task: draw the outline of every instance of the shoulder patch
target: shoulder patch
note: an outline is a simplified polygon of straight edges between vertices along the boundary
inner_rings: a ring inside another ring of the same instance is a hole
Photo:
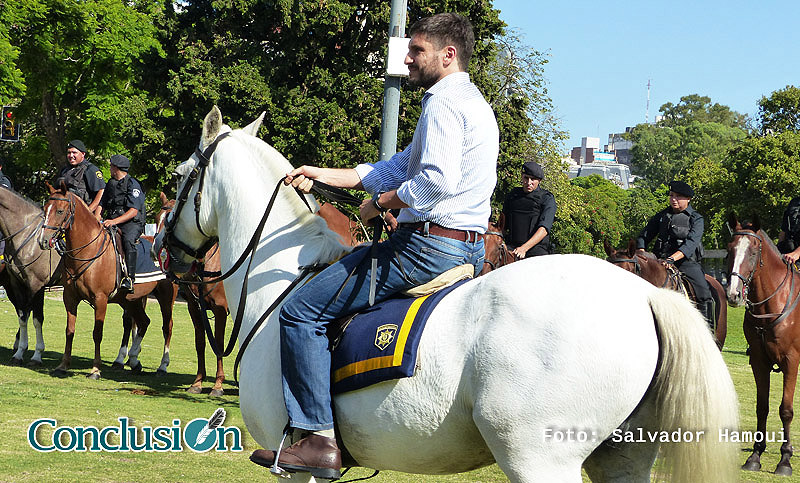
[[[97,178],[102,179],[102,174],[98,169],[95,173]]]
[[[134,188],[132,191],[132,194],[134,198],[138,198],[141,192],[139,189]]]

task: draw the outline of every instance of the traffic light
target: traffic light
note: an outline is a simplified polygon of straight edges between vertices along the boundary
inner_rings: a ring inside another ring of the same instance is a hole
[[[3,106],[2,118],[0,121],[2,124],[2,128],[0,131],[0,140],[9,141],[19,141],[19,125],[16,118],[15,109],[11,106]]]

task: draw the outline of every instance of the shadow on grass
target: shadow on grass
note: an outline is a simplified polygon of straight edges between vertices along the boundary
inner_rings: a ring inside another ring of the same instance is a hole
[[[123,370],[112,370],[109,362],[104,361],[101,370],[101,378],[105,380],[134,385],[135,386],[121,386],[114,388],[98,388],[105,391],[127,391],[135,395],[158,397],[165,397],[189,400],[194,400],[200,397],[208,397],[213,385],[213,377],[209,377],[210,381],[204,381],[205,386],[200,395],[189,393],[185,391],[194,381],[196,374],[178,373],[168,373],[162,376],[157,375],[156,370],[144,370],[136,375],[127,368]],[[28,358],[23,363],[23,367],[37,373],[65,379],[88,376],[92,370],[93,359],[86,357],[73,355],[70,369],[65,375],[56,375],[51,372],[61,363],[62,354],[52,351],[43,351],[42,356],[42,366],[28,366]],[[224,387],[224,397],[218,398],[221,405],[238,406],[238,400],[225,401],[225,396],[239,396],[239,391],[237,387],[227,387],[238,385],[233,381],[226,381]],[[7,366],[14,352],[11,348],[0,347],[0,361]],[[33,351],[26,351],[26,357],[30,356]],[[87,384],[92,382],[87,379]]]

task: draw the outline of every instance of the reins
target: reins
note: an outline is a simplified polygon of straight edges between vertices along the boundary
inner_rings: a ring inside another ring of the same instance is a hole
[[[189,281],[170,276],[174,283],[186,285],[198,284],[198,295],[205,332],[210,346],[218,358],[230,355],[238,339],[246,305],[248,281],[253,258],[263,230],[284,180],[280,179],[277,183],[261,218],[249,242],[233,266],[223,274],[209,280]],[[193,168],[184,184],[172,213],[165,226],[164,245],[168,252],[171,246],[179,249],[196,259],[201,258],[218,240],[206,234],[202,229],[199,217],[202,190],[206,169],[219,142],[226,138],[230,133],[223,133],[203,151],[197,148],[196,153],[199,159],[197,165]],[[225,280],[238,270],[249,256],[249,260],[244,274],[237,311],[229,340],[224,350],[220,349],[216,342],[207,314],[207,308],[204,302],[205,296],[202,287]],[[198,191],[194,198],[196,227],[207,240],[200,248],[195,249],[178,239],[174,232],[177,221],[194,183],[199,178]],[[266,310],[254,325],[240,345],[234,367],[234,379],[238,381],[237,368],[244,352],[252,338],[267,318],[305,277],[311,273],[322,269],[328,264],[316,263],[312,265],[299,267],[300,273]],[[362,201],[346,191],[315,180],[312,190],[322,195],[343,203],[358,205]],[[295,192],[299,195],[309,209],[313,211],[304,194],[295,187]]]

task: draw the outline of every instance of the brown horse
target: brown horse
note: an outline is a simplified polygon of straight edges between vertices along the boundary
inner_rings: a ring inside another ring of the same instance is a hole
[[[497,224],[490,221],[486,232],[483,237],[485,249],[484,264],[480,275],[483,275],[502,266],[512,263],[518,260],[518,259],[505,243],[503,234],[504,228],[504,215],[500,213]]]
[[[214,325],[214,338],[218,348],[223,348],[226,323],[229,311],[222,281],[213,282],[216,277],[207,274],[221,271],[218,244],[214,244],[205,254],[202,280],[206,285],[202,288],[205,307],[213,313]],[[180,290],[183,297],[187,302],[187,307],[194,326],[195,334],[195,345],[197,356],[197,373],[194,381],[186,391],[197,395],[202,392],[202,384],[206,376],[205,358],[206,336],[202,319],[203,315],[199,297],[200,283],[193,284],[180,284]],[[317,213],[325,220],[329,228],[340,236],[343,243],[353,246],[360,243],[358,224],[330,204],[324,203]],[[223,360],[222,355],[217,355],[217,368],[215,382],[210,393],[211,396],[222,396],[224,392],[222,385],[225,379]],[[162,207],[157,220],[157,231],[161,231],[165,224],[167,215],[174,207],[176,201],[168,199],[162,191],[160,197]],[[184,275],[185,281],[190,281],[199,277],[194,273]]]
[[[797,307],[800,296],[800,275],[795,267],[787,264],[770,238],[760,227],[760,222],[756,216],[750,225],[741,225],[732,213],[728,221],[733,237],[728,247],[728,270],[730,274],[730,281],[727,293],[728,301],[735,306],[746,305],[743,327],[745,336],[750,347],[750,363],[756,384],[756,398],[757,434],[752,453],[741,468],[752,471],[759,471],[761,467],[760,456],[766,449],[766,441],[776,441],[782,438],[770,439],[766,430],[766,420],[769,410],[770,373],[774,365],[783,375],[783,395],[779,410],[783,431],[778,434],[784,438],[780,448],[781,457],[774,474],[786,476],[793,474],[790,462],[793,450],[790,440],[790,427],[793,417],[793,401],[800,357],[800,312]]]
[[[62,258],[65,270],[63,300],[67,314],[66,341],[62,361],[54,371],[55,376],[67,375],[71,362],[72,343],[74,338],[78,303],[84,299],[94,308],[95,320],[93,335],[95,350],[93,366],[88,378],[99,379],[101,374],[101,360],[100,349],[107,306],[108,302],[120,304],[136,326],[128,362],[134,374],[140,372],[142,367],[138,357],[141,350],[141,342],[151,321],[145,311],[147,296],[152,292],[160,303],[165,341],[159,372],[165,372],[169,361],[169,347],[172,329],[172,308],[175,294],[171,282],[166,279],[135,284],[134,293],[126,294],[117,290],[117,256],[112,245],[112,235],[94,216],[83,201],[63,186],[59,190],[49,187],[51,194],[44,208],[45,221],[38,238],[41,248],[53,248],[62,236],[65,248]]]
[[[667,288],[684,293],[692,299],[693,291],[689,283],[683,279],[677,269],[665,267],[651,252],[637,252],[634,240],[630,240],[626,250],[616,250],[608,242],[604,240],[604,248],[610,262],[626,270],[636,274],[656,286],[663,288]],[[705,274],[705,278],[711,289],[715,302],[715,325],[714,332],[717,345],[721,350],[724,344],[727,332],[727,307],[725,291],[721,284],[712,276]]]

